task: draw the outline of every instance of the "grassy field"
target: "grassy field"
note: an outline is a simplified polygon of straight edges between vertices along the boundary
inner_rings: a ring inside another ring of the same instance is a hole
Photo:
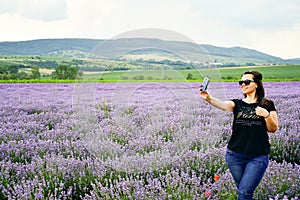
[[[186,82],[189,74],[191,78],[188,81],[201,81],[204,76],[208,76],[213,81],[235,81],[240,79],[242,73],[247,70],[256,70],[262,72],[264,77],[264,81],[300,81],[300,65],[287,65],[285,66],[266,66],[244,67],[219,68],[203,69],[195,70],[197,69],[185,70],[138,70],[116,71],[94,72],[84,72],[82,77],[80,77],[80,81],[87,82],[135,82],[139,81],[148,82],[159,82],[163,81],[174,82]],[[0,80],[0,83],[23,82],[35,83],[38,82],[45,83],[49,82],[53,83],[64,82],[76,82],[79,80],[52,80],[50,75],[52,71],[41,69],[39,70],[42,75],[41,80]],[[31,74],[30,69],[24,69],[20,70]]]
[[[300,65],[263,66],[243,67],[214,68],[204,69],[176,70],[168,70],[173,66],[165,65],[157,65],[150,67],[152,70],[139,70],[142,69],[148,68],[148,66],[143,66],[137,63],[126,63],[122,61],[111,61],[87,59],[78,60],[69,58],[42,56],[14,56],[0,55],[0,66],[20,65],[29,66],[36,64],[36,66],[40,68],[41,78],[40,82],[54,82],[51,79],[51,73],[55,70],[50,64],[57,63],[58,65],[63,64],[73,66],[77,66],[83,70],[88,66],[96,68],[106,66],[107,69],[116,69],[113,67],[123,67],[133,70],[115,71],[107,71],[103,72],[95,71],[83,71],[83,76],[79,78],[84,81],[118,82],[154,81],[174,81],[172,82],[187,81],[188,76],[190,77],[189,81],[197,81],[202,80],[204,76],[208,76],[213,81],[235,81],[240,78],[242,73],[247,70],[257,70],[263,73],[264,77],[264,81],[300,81]],[[31,74],[31,68],[19,68],[19,72],[25,72]],[[23,82],[39,82],[39,80],[26,80]],[[18,83],[23,81],[14,81]],[[6,82],[5,80],[0,82]]]
[[[300,81],[300,65],[291,65],[289,66],[272,66],[250,67],[243,67],[221,68],[208,69],[194,70],[150,70],[128,71],[100,72],[88,73],[83,75],[83,79],[97,80],[106,81],[127,81],[146,80],[150,80],[154,81],[158,80],[173,81],[186,81],[188,74],[192,74],[192,79],[197,80],[201,80],[205,76],[209,76],[212,80],[217,81],[232,81],[240,78],[242,73],[247,70],[257,70],[263,73],[264,80],[283,81],[281,80]]]

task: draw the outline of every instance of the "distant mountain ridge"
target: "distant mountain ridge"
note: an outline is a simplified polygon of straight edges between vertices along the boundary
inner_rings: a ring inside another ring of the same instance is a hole
[[[102,40],[90,39],[40,39],[36,40],[33,40],[13,42],[0,42],[0,54],[5,55],[47,55],[54,52],[58,51],[67,50],[77,50],[85,52],[88,52],[96,46]]]
[[[125,38],[109,40],[93,39],[42,39],[25,41],[11,42],[0,42],[0,55],[24,55],[47,56],[54,56],[85,57],[92,53],[100,56],[105,59],[120,59],[133,54],[162,54],[162,53],[183,58],[187,60],[222,63],[230,63],[241,64],[250,63],[273,64],[300,64],[300,58],[294,59],[283,59],[254,50],[240,47],[235,47],[227,48],[204,44],[198,44],[190,42],[168,41],[158,39],[144,38]]]

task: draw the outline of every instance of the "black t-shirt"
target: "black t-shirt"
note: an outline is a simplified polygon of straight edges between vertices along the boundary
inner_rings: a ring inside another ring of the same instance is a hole
[[[270,153],[270,146],[265,119],[256,115],[255,109],[258,105],[258,103],[253,103],[249,104],[240,99],[233,99],[232,101],[236,104],[233,111],[234,115],[232,130],[232,134],[228,144],[228,148],[233,151],[237,153],[245,154],[249,154],[266,155]],[[271,100],[264,99],[264,103],[260,106],[270,111],[276,111],[275,106],[273,101]]]

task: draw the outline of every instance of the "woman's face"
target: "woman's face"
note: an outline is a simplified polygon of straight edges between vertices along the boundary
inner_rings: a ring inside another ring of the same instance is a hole
[[[242,90],[243,94],[247,94],[254,93],[256,92],[257,84],[258,83],[255,83],[253,78],[255,77],[251,74],[244,74],[241,79],[243,81],[249,80],[251,81],[249,85],[248,85],[245,83],[244,83],[241,85],[240,86]]]

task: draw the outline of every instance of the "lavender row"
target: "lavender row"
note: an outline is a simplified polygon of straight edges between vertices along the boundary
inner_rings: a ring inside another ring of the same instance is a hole
[[[232,115],[213,108],[201,100],[198,94],[199,83],[109,83],[105,84],[0,84],[1,103],[0,112],[1,125],[0,130],[0,185],[1,189],[0,198],[17,199],[138,199],[203,199],[207,198],[224,199],[235,197],[235,189],[224,160],[226,143],[230,135]],[[261,185],[261,189],[255,194],[258,199],[290,197],[295,199],[299,194],[299,137],[297,132],[299,128],[299,82],[265,83],[267,96],[275,101],[280,122],[280,129],[269,137],[272,144],[271,157],[271,164]],[[211,83],[209,92],[223,99],[242,98],[238,85],[234,83]],[[279,87],[284,93],[278,92]]]

